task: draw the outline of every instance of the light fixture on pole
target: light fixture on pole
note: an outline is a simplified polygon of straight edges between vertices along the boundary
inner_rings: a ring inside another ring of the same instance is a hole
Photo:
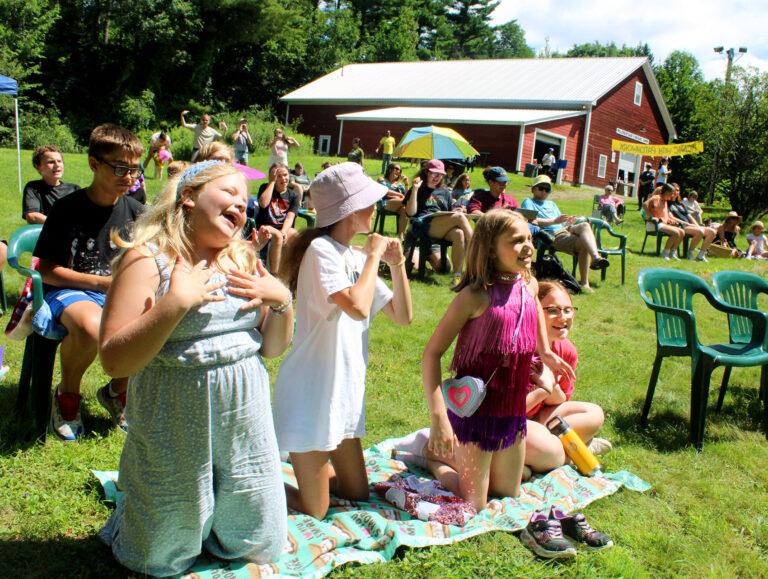
[[[717,173],[718,157],[720,146],[720,135],[718,134],[715,145],[713,157],[713,165],[708,197],[708,204],[712,205],[714,198],[714,192]],[[713,47],[714,52],[721,54],[726,53],[728,60],[725,76],[725,87],[727,88],[730,82],[731,73],[736,54],[736,49],[732,47],[726,51],[723,46]],[[738,47],[739,58],[748,52],[746,47]]]

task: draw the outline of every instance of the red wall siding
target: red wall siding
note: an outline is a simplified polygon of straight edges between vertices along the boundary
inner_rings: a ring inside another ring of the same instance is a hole
[[[500,165],[512,170],[517,154],[519,127],[507,125],[476,125],[440,123],[440,126],[454,129],[472,144],[480,153],[487,153],[478,162],[496,165]],[[373,153],[387,130],[390,130],[398,143],[408,130],[416,126],[425,126],[425,123],[364,121],[344,121],[341,152],[344,156],[351,148],[353,138],[360,138],[367,158],[382,157]]]
[[[535,133],[537,129],[565,137],[566,141],[565,158],[568,162],[565,170],[562,175],[562,181],[574,181],[578,173],[578,168],[581,158],[585,120],[584,116],[565,119],[526,126],[523,144],[523,151],[521,159],[521,166],[517,171],[524,171],[526,163],[531,163],[535,144]],[[541,162],[541,158],[536,161]]]
[[[615,139],[632,142],[632,140],[617,134],[615,129],[619,128],[647,138],[651,144],[666,144],[669,136],[643,70],[639,69],[636,73],[628,78],[601,99],[593,110],[592,114],[584,183],[602,187],[617,176],[619,154],[615,154],[615,162],[611,163],[611,140]],[[601,179],[597,177],[600,154],[607,155],[608,161],[605,178]],[[643,92],[641,106],[634,105],[635,82],[643,83]],[[656,165],[652,158],[644,156],[642,163],[649,161]]]

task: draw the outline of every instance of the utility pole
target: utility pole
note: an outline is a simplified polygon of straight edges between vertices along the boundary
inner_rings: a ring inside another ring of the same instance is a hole
[[[716,139],[715,148],[713,156],[713,164],[707,203],[710,205],[714,202],[714,193],[717,177],[718,161],[721,139],[719,133]],[[728,59],[725,76],[725,85],[726,91],[730,81],[732,68],[736,51],[732,46],[725,53]],[[714,52],[721,54],[724,52],[724,46],[714,47]],[[747,52],[747,47],[739,47],[738,51],[741,57]]]

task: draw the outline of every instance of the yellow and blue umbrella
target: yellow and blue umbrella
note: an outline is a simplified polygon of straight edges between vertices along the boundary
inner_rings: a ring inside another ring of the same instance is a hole
[[[402,138],[395,152],[395,156],[403,158],[436,159],[464,159],[478,155],[478,151],[471,146],[459,133],[449,128],[433,126],[413,128]]]

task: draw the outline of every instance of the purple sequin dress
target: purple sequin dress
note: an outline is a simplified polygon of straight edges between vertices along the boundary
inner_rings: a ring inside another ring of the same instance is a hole
[[[531,363],[536,347],[537,311],[534,300],[521,277],[512,282],[497,281],[487,289],[491,303],[482,315],[467,322],[459,332],[451,368],[457,377],[472,376],[486,380],[486,395],[480,407],[472,416],[463,418],[448,410],[448,416],[456,436],[461,443],[474,443],[484,451],[493,452],[513,446],[519,434],[524,437],[526,433],[526,398]],[[526,300],[520,320],[522,300]],[[516,341],[513,337],[520,321]]]

